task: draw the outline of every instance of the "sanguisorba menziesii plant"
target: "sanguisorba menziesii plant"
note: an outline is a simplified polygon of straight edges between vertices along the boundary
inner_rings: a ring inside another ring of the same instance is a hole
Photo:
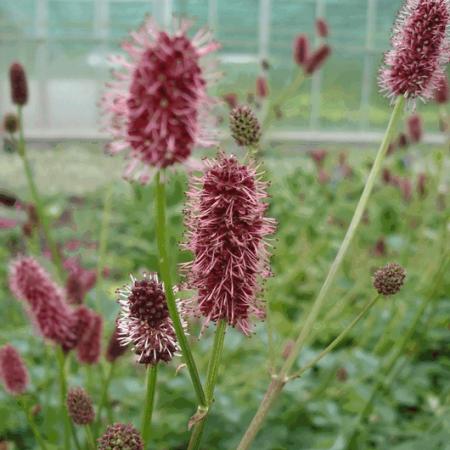
[[[156,232],[159,255],[160,274],[164,287],[168,309],[182,354],[189,371],[199,404],[206,408],[206,400],[196,365],[185,334],[174,297],[167,240],[166,201],[165,197],[166,169],[180,163],[185,165],[195,146],[210,146],[213,142],[214,132],[212,126],[208,126],[209,112],[212,101],[207,94],[208,74],[200,63],[204,56],[218,49],[218,44],[212,41],[209,32],[200,29],[192,39],[187,36],[188,25],[183,21],[173,35],[159,29],[150,17],[139,30],[131,34],[131,39],[122,45],[128,57],[118,56],[112,60],[122,68],[114,73],[116,80],[109,85],[102,102],[109,130],[115,139],[108,147],[112,154],[126,150],[130,161],[125,172],[125,177],[136,177],[144,183],[151,179],[151,172],[155,170],[155,200]]]
[[[416,99],[427,100],[432,96],[443,74],[443,69],[449,58],[449,44],[447,35],[450,13],[448,0],[407,0],[399,15],[395,25],[392,40],[392,49],[386,54],[384,64],[380,72],[380,84],[382,89],[393,102],[394,108],[387,129],[347,232],[322,286],[306,318],[301,331],[295,341],[289,355],[278,374],[274,376],[255,415],[238,446],[239,450],[249,449],[269,411],[285,385],[290,379],[290,372],[300,352],[305,344],[324,303],[360,222],[389,146],[393,138],[406,101],[414,107]]]

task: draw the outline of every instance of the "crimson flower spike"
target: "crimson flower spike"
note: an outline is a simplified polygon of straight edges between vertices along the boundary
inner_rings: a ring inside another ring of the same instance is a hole
[[[301,34],[295,38],[294,42],[294,46],[293,53],[295,62],[300,66],[304,66],[309,57],[309,40],[307,34]]]
[[[205,324],[223,319],[230,325],[248,335],[251,331],[250,320],[252,316],[262,320],[265,316],[265,309],[258,296],[261,290],[259,281],[270,275],[268,244],[265,237],[275,232],[275,221],[265,217],[267,193],[267,184],[258,178],[256,170],[252,163],[242,164],[234,157],[219,153],[217,159],[206,161],[207,168],[202,178],[192,178],[186,209],[187,242],[183,246],[194,254],[194,260],[184,266],[190,288],[197,289],[197,297],[191,306],[191,313],[205,317]]]
[[[131,345],[137,357],[137,363],[155,365],[160,362],[170,362],[179,349],[174,327],[168,311],[163,285],[159,281],[156,274],[144,274],[143,279],[138,280],[131,276],[131,283],[118,290],[119,302],[121,309],[119,318],[117,322],[119,335],[119,342],[123,345]]]
[[[151,166],[158,169],[186,162],[195,146],[209,146],[216,143],[211,111],[212,101],[207,94],[207,81],[211,81],[213,74],[208,74],[200,64],[203,57],[217,49],[219,45],[211,40],[211,33],[200,29],[192,39],[187,36],[188,26],[187,22],[182,22],[178,30],[172,36],[159,29],[153,19],[149,18],[139,30],[131,33],[131,40],[126,42],[122,46],[127,56],[115,56],[110,60],[122,70],[114,72],[115,81],[109,84],[101,103],[105,116],[106,128],[114,136],[114,141],[107,146],[112,155],[128,149],[131,161],[125,171],[125,178],[137,178],[142,182],[149,182]]]
[[[26,391],[29,383],[29,378],[28,371],[24,363],[22,358],[16,348],[9,344],[7,344],[0,348],[0,379],[3,383],[6,391],[12,395],[21,395]]]
[[[9,282],[11,290],[17,299],[25,301],[28,307],[27,309],[31,319],[42,336],[64,347],[73,348],[73,342],[76,337],[73,330],[75,318],[70,308],[64,300],[62,291],[52,280],[47,272],[41,267],[37,261],[30,257],[21,257],[12,262],[10,269]]]
[[[450,15],[449,0],[407,0],[399,14],[394,29],[392,39],[392,50],[386,53],[384,60],[385,66],[380,70],[379,81],[382,90],[391,98],[402,95],[412,101],[418,98],[425,100],[431,99],[443,74],[443,70],[450,57],[450,48],[447,34]]]

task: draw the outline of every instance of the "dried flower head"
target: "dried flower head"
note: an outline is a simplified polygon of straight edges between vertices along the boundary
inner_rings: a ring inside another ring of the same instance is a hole
[[[304,66],[309,57],[309,40],[307,34],[301,34],[295,38],[294,42],[294,46],[293,53],[295,62],[300,66]]]
[[[194,254],[194,260],[186,265],[188,285],[197,290],[197,312],[206,318],[206,323],[223,319],[246,334],[250,333],[250,317],[255,316],[261,319],[266,315],[263,306],[257,297],[260,291],[259,278],[265,278],[270,275],[266,237],[275,231],[275,220],[263,217],[268,205],[265,200],[268,196],[266,192],[266,183],[260,180],[253,164],[242,164],[233,156],[226,156],[221,152],[215,160],[206,161],[206,171],[202,177],[192,179],[188,196],[186,212],[187,241],[183,246]]]
[[[407,122],[408,133],[409,139],[411,142],[416,143],[420,142],[422,140],[423,132],[422,120],[419,114],[414,114],[410,116],[409,115]]]
[[[317,71],[325,62],[331,54],[331,48],[327,44],[323,44],[315,51],[309,56],[304,66],[304,70],[307,75],[311,75]]]
[[[19,106],[23,106],[27,103],[28,99],[28,88],[26,75],[25,71],[23,67],[20,63],[16,62],[10,66],[9,75],[10,79],[11,99],[13,103]]]
[[[37,261],[30,257],[21,257],[12,262],[10,269],[9,283],[11,291],[18,299],[26,301],[31,318],[42,336],[50,340],[63,346],[71,346],[75,337],[73,332],[74,318],[71,310],[64,300],[61,289],[52,281],[48,273],[41,267]]]
[[[376,271],[373,277],[373,284],[378,293],[385,296],[393,295],[400,291],[400,290],[403,285],[406,276],[406,272],[403,267],[396,263],[390,263]]]
[[[163,287],[155,274],[144,274],[143,279],[137,280],[131,276],[131,283],[118,290],[121,312],[118,320],[119,340],[124,345],[131,344],[135,353],[138,357],[137,361],[142,364],[156,364],[161,361],[169,362],[178,350],[175,330],[169,314]]]
[[[316,19],[315,26],[317,34],[319,37],[324,38],[328,37],[329,33],[329,29],[328,24],[325,19],[321,18],[317,18],[319,19]]]
[[[261,76],[257,78],[256,83],[256,92],[259,97],[264,98],[268,96],[269,94],[269,90],[268,83],[266,78]]]
[[[448,102],[449,100],[449,84],[447,76],[445,74],[438,80],[436,89],[434,93],[434,97],[435,101],[439,104],[444,104]]]
[[[29,378],[28,371],[19,353],[16,348],[9,344],[7,344],[0,348],[0,380],[2,380],[6,391],[12,395],[21,395],[26,391],[29,383]]]
[[[118,328],[117,323],[113,332],[110,337],[105,355],[106,360],[111,363],[115,361],[126,352],[127,346],[122,344],[120,341],[120,332]]]
[[[98,450],[144,450],[144,444],[139,432],[130,424],[115,423],[115,424],[108,426],[106,431],[98,440]]]
[[[83,388],[79,387],[70,388],[67,394],[66,402],[68,413],[74,423],[78,425],[85,425],[89,424],[93,422],[95,418],[95,414],[90,396],[88,394]]]
[[[17,132],[19,127],[19,120],[16,114],[12,113],[8,113],[4,115],[3,126],[4,130],[11,134],[13,134]]]
[[[211,41],[211,33],[201,30],[191,39],[187,36],[188,25],[184,21],[177,32],[172,36],[160,30],[150,17],[137,32],[131,33],[131,41],[124,42],[122,46],[129,57],[115,56],[112,61],[124,70],[114,72],[115,81],[110,83],[102,101],[103,109],[110,123],[108,127],[115,140],[109,146],[109,151],[114,154],[129,148],[131,161],[125,172],[125,176],[129,177],[141,162],[140,180],[144,181],[148,180],[149,167],[162,168],[186,161],[195,145],[208,146],[214,143],[211,124],[206,121],[211,117],[210,110],[211,102],[206,92],[208,76],[199,64],[202,57],[218,48],[218,44]]]
[[[443,75],[443,66],[449,61],[449,46],[447,31],[450,15],[448,0],[406,0],[405,4],[398,16],[394,29],[392,40],[392,48],[385,56],[385,66],[381,68],[379,80],[381,88],[390,97],[402,95],[409,99],[420,98],[424,100],[429,99],[433,94],[439,81]]]
[[[87,329],[82,334],[77,345],[77,357],[79,362],[91,365],[98,364],[101,353],[101,343],[103,324],[103,320],[101,316],[92,310],[89,310],[91,317],[90,317]]]
[[[248,146],[255,145],[259,142],[261,135],[261,130],[259,122],[255,114],[249,106],[243,105],[245,106],[239,106],[233,109],[230,113],[230,129],[232,136],[238,145],[243,146]]]
[[[404,148],[408,146],[409,145],[409,141],[408,138],[405,133],[400,133],[398,137],[397,144],[399,148]]]

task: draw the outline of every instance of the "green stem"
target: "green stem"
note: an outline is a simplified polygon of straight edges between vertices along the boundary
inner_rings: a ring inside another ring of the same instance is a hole
[[[57,357],[59,369],[60,398],[61,415],[64,421],[64,450],[70,450],[70,419],[66,407],[67,386],[65,364],[66,366],[66,358],[64,352],[59,345],[57,348]]]
[[[288,357],[285,361],[278,376],[273,377],[268,389],[256,413],[238,446],[238,450],[247,450],[251,445],[274,401],[281,391],[287,380],[288,373],[296,361],[310,334],[344,258],[354,237],[374,186],[377,179],[390,143],[397,129],[398,123],[402,115],[405,97],[397,97],[388,126],[362,193],[345,236],[323,284],[316,298]]]
[[[297,372],[289,377],[289,380],[294,378],[298,378],[302,376],[305,372],[311,368],[324,357],[334,349],[361,319],[367,312],[375,303],[379,299],[379,294],[372,299],[366,303],[361,311],[341,332],[330,344],[315,357]]]
[[[433,288],[429,294],[425,296],[422,302],[417,310],[409,328],[403,335],[397,346],[382,366],[378,374],[376,382],[372,390],[370,395],[363,408],[357,417],[351,434],[348,439],[348,449],[352,448],[359,433],[360,426],[365,417],[370,414],[377,394],[381,388],[386,385],[385,381],[395,366],[397,361],[404,352],[406,347],[411,340],[428,306],[439,286],[442,277],[446,272],[446,267],[449,261],[444,254],[441,265],[432,283]],[[391,377],[390,382],[392,383],[394,377]]]
[[[41,450],[47,450],[47,446],[34,421],[33,415],[30,409],[26,406],[25,401],[23,401],[19,396],[18,401],[19,405],[20,405],[24,412],[27,418],[30,427],[34,435],[36,440],[40,446]]]
[[[60,255],[57,247],[52,235],[48,218],[36,184],[33,175],[27,155],[23,127],[22,107],[18,106],[19,126],[19,139],[18,152],[21,158],[32,198],[35,205],[38,217],[47,242],[49,246],[53,262],[57,270],[60,281],[64,280],[64,271]]]
[[[306,78],[303,71],[299,71],[297,75],[294,79],[280,94],[269,106],[268,112],[266,116],[262,122],[262,130],[265,132],[270,125],[275,115],[275,109],[281,107],[285,101],[291,97],[299,88]]]
[[[85,427],[87,442],[88,446],[91,450],[95,450],[96,448],[96,446],[94,438],[90,424],[87,424]]]
[[[95,428],[98,432],[99,427],[101,423],[101,417],[103,410],[108,398],[108,394],[109,386],[113,377],[114,369],[114,362],[110,362],[108,372],[106,379],[104,380],[102,392],[99,406],[97,415],[97,419]]]
[[[226,330],[227,324],[225,320],[220,320],[217,325],[211,356],[208,365],[206,385],[205,386],[205,391],[208,404],[208,410],[198,418],[200,419],[194,426],[189,443],[188,450],[195,450],[199,448],[208,413],[214,398],[214,392],[223,351]],[[198,411],[202,411],[200,407]]]
[[[112,183],[107,188],[104,199],[102,218],[101,225],[99,240],[99,245],[97,265],[96,271],[97,275],[97,283],[100,283],[101,278],[104,265],[104,261],[106,253],[107,247],[109,228],[111,214],[112,200]]]
[[[157,378],[157,364],[152,365],[148,365],[147,368],[146,391],[145,405],[142,422],[142,435],[144,442],[144,446],[146,449],[149,443],[150,436],[152,415],[154,407],[155,394],[155,390]]]
[[[201,383],[198,371],[187,339],[180,319],[172,286],[170,267],[167,245],[167,239],[166,204],[165,185],[161,178],[161,172],[158,171],[155,178],[156,214],[156,236],[159,254],[159,260],[160,272],[164,286],[169,313],[173,323],[180,348],[190,374],[191,379],[197,398],[199,404],[203,407],[207,406],[206,398]]]

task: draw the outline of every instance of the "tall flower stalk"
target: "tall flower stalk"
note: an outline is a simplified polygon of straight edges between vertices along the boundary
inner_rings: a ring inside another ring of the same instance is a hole
[[[345,256],[355,235],[357,229],[380,171],[390,143],[393,138],[402,115],[405,101],[404,97],[400,96],[396,100],[389,123],[365,186],[345,236],[323,284],[307,316],[301,331],[294,343],[289,355],[278,374],[274,375],[263,399],[256,413],[237,448],[241,450],[248,449],[259,431],[269,411],[290,377],[289,373],[298,357],[306,342],[325,301]]]
[[[164,174],[159,170],[155,177],[155,205],[156,235],[159,258],[160,275],[164,285],[168,310],[173,323],[179,345],[191,378],[192,382],[200,407],[207,409],[207,402],[195,361],[183,328],[176,304],[173,288],[169,258],[167,229],[168,231],[168,224],[166,218],[166,204],[165,181],[161,179]]]
[[[17,150],[22,162],[28,185],[44,235],[47,242],[59,277],[61,281],[64,279],[64,270],[59,252],[51,231],[50,222],[47,216],[39,191],[35,182],[31,166],[27,154],[24,133],[23,108],[26,104],[28,100],[28,90],[26,74],[24,68],[18,63],[14,63],[10,68],[11,97],[13,102],[17,107],[19,135]]]

